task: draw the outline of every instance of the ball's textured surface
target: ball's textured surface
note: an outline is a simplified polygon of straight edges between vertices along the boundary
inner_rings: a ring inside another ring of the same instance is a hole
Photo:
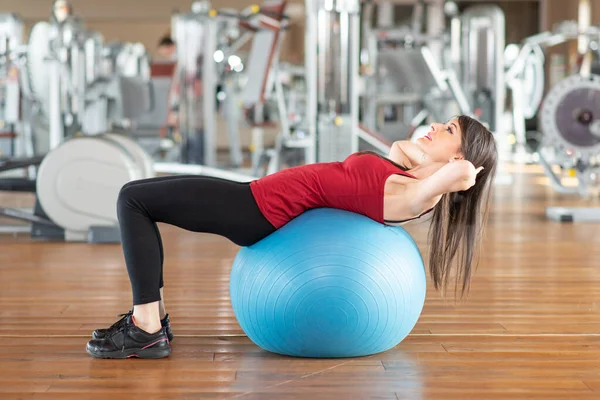
[[[321,358],[355,357],[383,352],[399,344],[413,329],[422,311],[426,293],[426,276],[421,255],[414,241],[403,228],[386,226],[360,215],[340,210],[322,208],[306,212],[258,243],[240,250],[232,267],[230,287],[231,302],[237,319],[244,331],[253,342],[265,350],[284,355]]]

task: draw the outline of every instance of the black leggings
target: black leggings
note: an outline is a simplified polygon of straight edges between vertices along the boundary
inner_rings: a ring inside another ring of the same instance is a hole
[[[132,288],[134,305],[144,304],[160,300],[160,290],[163,286],[163,248],[157,222],[173,225],[190,231],[216,234],[227,238],[239,246],[250,246],[276,230],[261,213],[254,199],[249,184],[202,176],[189,176],[171,176],[132,181],[123,186],[118,196],[117,209],[125,260]]]

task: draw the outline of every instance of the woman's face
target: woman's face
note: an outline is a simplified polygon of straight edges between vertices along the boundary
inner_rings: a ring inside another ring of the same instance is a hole
[[[428,134],[423,137],[418,139],[417,144],[420,148],[427,156],[427,160],[431,162],[448,162],[452,159],[462,159],[463,157],[461,150],[462,142],[462,133],[457,119],[453,119],[444,124],[438,123],[433,123]]]

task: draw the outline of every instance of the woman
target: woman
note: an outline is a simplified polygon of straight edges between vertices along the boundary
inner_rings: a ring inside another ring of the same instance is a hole
[[[122,187],[117,204],[124,254],[132,287],[134,308],[109,328],[96,330],[87,346],[88,353],[99,358],[160,358],[170,355],[170,342],[173,337],[162,298],[163,252],[157,222],[167,223],[192,231],[218,234],[241,246],[248,246],[262,239],[308,209],[319,207],[337,208],[363,214],[381,223],[398,224],[433,211],[430,235],[431,244],[429,266],[435,288],[442,289],[447,285],[452,263],[457,260],[457,284],[461,279],[463,295],[469,283],[473,258],[487,212],[484,208],[489,200],[489,187],[496,168],[497,153],[493,135],[481,124],[465,115],[444,124],[432,124],[430,132],[416,143],[405,141],[395,142],[387,158],[368,152],[352,154],[344,162],[322,163],[290,168],[249,183],[241,183],[200,176],[171,176],[131,182]]]

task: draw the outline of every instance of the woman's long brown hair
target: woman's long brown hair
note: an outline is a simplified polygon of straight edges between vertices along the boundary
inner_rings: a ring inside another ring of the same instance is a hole
[[[483,230],[489,214],[489,203],[491,192],[491,183],[495,174],[497,162],[497,150],[493,134],[479,122],[467,116],[459,116],[458,121],[462,134],[461,150],[465,159],[471,162],[476,168],[483,166],[484,168],[477,176],[475,185],[465,191],[445,194],[435,207],[429,232],[430,251],[429,256],[429,268],[435,289],[445,290],[449,280],[453,264],[456,263],[456,279],[455,292],[461,284],[461,298],[469,288],[474,262],[475,254],[480,247]]]
[[[462,134],[461,150],[465,159],[471,162],[476,168],[483,166],[484,168],[477,176],[475,185],[466,191],[444,194],[434,209],[429,234],[430,249],[429,256],[429,266],[430,274],[436,289],[444,291],[449,281],[453,265],[456,264],[457,272],[456,276],[455,293],[461,284],[461,298],[469,288],[473,267],[475,255],[480,246],[484,227],[488,217],[491,191],[491,183],[496,171],[497,159],[497,150],[493,134],[479,122],[467,116],[459,116],[458,121]],[[407,168],[394,163],[399,168],[407,171]]]

